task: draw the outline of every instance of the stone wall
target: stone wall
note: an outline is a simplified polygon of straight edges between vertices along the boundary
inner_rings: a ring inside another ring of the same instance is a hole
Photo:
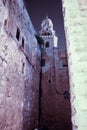
[[[87,84],[87,0],[62,0],[63,6],[64,23],[65,27],[66,39],[67,44],[68,60],[69,70],[70,84],[71,96],[72,114],[72,118],[73,130],[86,130],[87,128],[87,86],[86,88]]]
[[[38,115],[39,99],[38,101],[39,95],[39,85],[40,59],[40,50],[37,42],[34,36],[36,32],[35,31],[28,15],[25,8],[22,0],[0,0],[0,130],[31,130],[37,127],[38,125]]]
[[[50,130],[72,130],[71,126],[71,112],[70,97],[66,98],[66,94],[64,97],[64,94],[66,91],[69,92],[69,80],[68,73],[67,58],[66,51],[59,51],[57,50],[59,49],[55,48],[49,52],[50,56],[48,55],[48,51],[44,51],[46,52],[42,55],[42,58],[46,59],[46,62],[50,63],[51,61],[51,66],[43,66],[42,71],[43,72],[42,75],[41,86],[42,90],[41,99],[41,123],[42,127],[46,127]],[[54,54],[53,52],[54,51]],[[64,65],[66,66],[63,66]]]

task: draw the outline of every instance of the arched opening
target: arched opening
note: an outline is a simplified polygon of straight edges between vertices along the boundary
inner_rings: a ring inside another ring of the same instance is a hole
[[[47,41],[46,44],[46,48],[50,47],[49,46],[49,41]]]

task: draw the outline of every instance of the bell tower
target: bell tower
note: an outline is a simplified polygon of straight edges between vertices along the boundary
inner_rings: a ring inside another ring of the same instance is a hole
[[[44,73],[48,71],[48,69],[49,69],[55,66],[54,64],[55,62],[54,63],[55,58],[54,53],[55,55],[55,49],[58,49],[58,44],[57,46],[58,42],[58,39],[55,34],[55,32],[53,28],[53,24],[51,20],[51,18],[50,20],[47,16],[42,22],[41,27],[41,31],[38,33],[40,33],[40,37],[43,39],[44,43],[41,48],[42,50],[42,63],[41,61],[42,65],[42,73]],[[58,56],[58,53],[57,54]]]
[[[58,59],[58,39],[53,28],[53,24],[51,20],[47,17],[42,21],[41,28],[41,29],[39,33],[41,38],[42,38],[44,42],[42,46],[41,47],[42,52],[41,65],[42,69],[41,84],[42,93],[41,96],[41,125],[42,127],[47,126],[45,127],[52,126],[50,125],[54,123],[52,122],[56,120],[55,119],[54,115],[56,114],[55,111],[56,105],[54,101],[55,99],[56,93],[55,89],[56,79],[56,71],[55,71],[57,67]]]

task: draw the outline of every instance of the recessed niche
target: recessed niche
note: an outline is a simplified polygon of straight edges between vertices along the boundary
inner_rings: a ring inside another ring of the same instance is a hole
[[[22,38],[22,47],[24,50],[24,38]]]
[[[63,67],[68,67],[68,65],[63,65]]]
[[[24,71],[25,63],[22,63],[22,73],[24,73]]]
[[[46,47],[49,47],[49,42],[47,40],[46,45]]]
[[[42,67],[45,66],[45,59],[42,59],[41,61],[41,65]]]
[[[7,23],[7,19],[5,19],[4,24],[6,27]]]
[[[48,81],[49,85],[51,82],[50,78]]]
[[[20,35],[20,31],[18,27],[17,28],[16,37],[19,42]]]

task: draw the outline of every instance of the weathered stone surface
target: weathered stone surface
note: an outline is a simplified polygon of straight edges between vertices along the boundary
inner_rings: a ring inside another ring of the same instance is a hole
[[[86,130],[87,128],[87,122],[86,124],[87,116],[86,118],[87,112],[87,87],[86,89],[87,83],[87,46],[87,9],[87,0],[67,0],[62,0],[63,4],[64,23],[65,27],[66,36],[68,55],[69,73],[70,79],[71,100],[72,110],[72,118],[73,130]]]
[[[38,124],[38,109],[39,105],[38,101],[39,95],[39,85],[40,57],[40,52],[39,47],[35,38],[35,31],[28,15],[25,8],[22,0],[15,0],[7,1],[0,0],[0,130],[30,130],[36,128]]]
[[[71,130],[71,112],[70,103],[69,86],[68,67],[67,62],[67,58],[66,51],[64,50],[58,50],[58,45],[57,38],[54,33],[52,21],[49,19],[47,18],[42,21],[40,35],[44,42],[43,41],[42,52],[42,66],[41,85],[41,105],[40,103],[41,110],[40,123],[41,127],[45,127],[49,129],[50,130]],[[68,93],[68,98],[66,94],[66,93]],[[51,34],[50,32],[51,30]],[[46,62],[43,62],[44,61]]]

